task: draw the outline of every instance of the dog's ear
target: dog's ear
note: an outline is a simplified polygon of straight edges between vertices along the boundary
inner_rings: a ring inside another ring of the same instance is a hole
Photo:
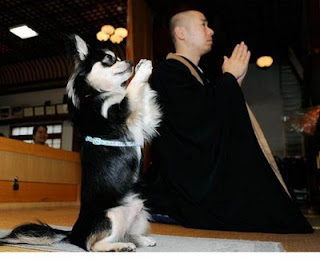
[[[88,54],[88,46],[84,40],[80,37],[78,35],[74,35],[75,45],[79,58],[82,62],[85,59]]]

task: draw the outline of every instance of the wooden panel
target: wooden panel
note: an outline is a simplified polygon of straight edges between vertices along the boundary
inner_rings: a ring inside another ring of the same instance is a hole
[[[62,201],[66,202],[71,201],[77,201],[78,199],[79,185],[73,184],[49,184],[39,183],[19,182],[19,190],[15,191],[13,189],[13,183],[0,181],[0,202],[36,202],[49,202]]]
[[[30,144],[6,138],[0,138],[0,206],[38,205],[44,204],[49,205],[59,205],[69,203],[73,205],[79,203],[79,197],[81,178],[81,169],[79,153],[56,149],[39,145]],[[19,191],[13,191],[13,179],[18,176],[19,184]]]
[[[0,170],[0,180],[7,181],[12,181],[16,176],[23,181],[34,182],[55,183],[78,184],[80,183],[81,170],[79,153],[56,149],[39,145],[25,143],[20,141],[0,137],[0,157],[1,161]]]
[[[36,182],[61,183],[68,183],[75,184],[80,183],[80,179],[81,171],[80,163],[73,162],[47,158],[39,157],[32,155],[23,154],[17,153],[12,152],[0,151],[0,157],[1,161],[0,168],[0,180],[14,181],[13,180],[16,175],[21,181]]]
[[[36,156],[44,158],[54,159],[58,160],[69,161],[77,163],[80,163],[80,158],[79,153],[75,152],[57,149],[40,145],[32,144],[12,139],[1,137],[0,138],[0,150],[3,151],[13,152],[18,153]]]
[[[59,201],[55,202],[11,202],[1,203],[0,201],[0,213],[4,211],[1,210],[10,210],[38,208],[48,208],[67,207],[78,207],[80,206],[80,202],[78,201],[66,202]]]

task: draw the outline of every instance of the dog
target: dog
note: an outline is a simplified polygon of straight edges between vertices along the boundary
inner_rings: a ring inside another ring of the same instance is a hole
[[[138,186],[139,174],[143,158],[142,149],[145,142],[149,142],[157,133],[156,129],[161,121],[161,112],[156,100],[157,93],[149,87],[148,80],[152,72],[152,62],[142,58],[135,68],[129,61],[122,61],[111,50],[91,48],[79,35],[74,35],[75,62],[74,71],[68,81],[66,89],[70,103],[70,111],[72,112],[74,125],[78,128],[83,141],[80,153],[82,172],[80,211],[78,218],[71,231],[59,230],[41,222],[24,224],[16,228],[7,236],[0,240],[1,244],[12,243],[16,244],[23,243],[32,244],[51,245],[58,242],[68,242],[89,251],[134,251],[136,247],[155,246],[156,242],[148,236],[149,222],[149,214],[139,193]]]

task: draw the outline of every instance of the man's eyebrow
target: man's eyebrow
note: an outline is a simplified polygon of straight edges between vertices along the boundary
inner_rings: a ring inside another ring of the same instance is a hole
[[[208,20],[206,19],[202,19],[202,21],[201,19],[202,23],[204,23],[208,24]]]

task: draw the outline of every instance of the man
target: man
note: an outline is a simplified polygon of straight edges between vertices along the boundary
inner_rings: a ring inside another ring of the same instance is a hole
[[[33,131],[33,138],[34,144],[44,145],[45,146],[49,146],[46,142],[47,138],[48,140],[47,126],[41,124],[39,125],[34,126]]]
[[[224,57],[222,68],[223,74],[216,83],[209,83],[198,66],[201,56],[211,51],[213,31],[209,26],[203,13],[193,10],[189,10],[175,14],[170,21],[170,29],[176,53],[168,55],[167,60],[158,66],[154,72],[151,82],[152,86],[159,94],[159,101],[163,110],[163,118],[158,137],[154,141],[151,148],[153,163],[146,177],[146,204],[150,209],[151,213],[164,215],[187,227],[220,230],[267,232],[280,233],[312,233],[312,228],[293,201],[286,186],[283,181],[270,150],[258,125],[243,96],[240,86],[246,74],[250,57],[250,53],[243,42],[237,45],[230,57]]]

